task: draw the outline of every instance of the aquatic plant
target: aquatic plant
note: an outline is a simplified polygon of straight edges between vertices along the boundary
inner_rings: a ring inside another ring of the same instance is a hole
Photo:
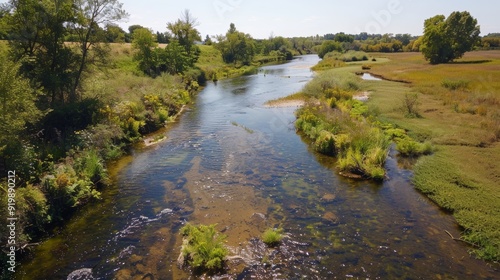
[[[199,272],[207,272],[212,273],[223,269],[225,259],[228,253],[228,251],[225,246],[226,236],[218,233],[215,228],[216,224],[208,225],[201,225],[195,226],[187,223],[180,231],[184,238],[183,244],[181,252],[185,262],[189,263],[193,268]]]
[[[278,245],[281,241],[283,237],[283,229],[281,228],[269,228],[263,233],[262,238],[263,242],[270,247],[274,247]]]

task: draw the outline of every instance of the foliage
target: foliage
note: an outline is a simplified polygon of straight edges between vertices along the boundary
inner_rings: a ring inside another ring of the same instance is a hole
[[[342,53],[337,51],[333,51],[328,53],[324,56],[324,59],[331,59],[340,60],[344,62],[364,61],[368,60],[368,54],[362,51],[357,51],[349,50],[348,52]]]
[[[283,237],[283,229],[281,228],[275,229],[277,228],[269,228],[263,233],[262,238],[263,242],[270,247],[274,247],[278,245],[281,241]]]
[[[237,31],[235,25],[231,22],[230,28],[227,32],[225,36],[218,36],[218,42],[215,46],[221,51],[224,62],[229,63],[240,63],[244,65],[248,65],[250,64],[255,53],[255,44],[253,38],[248,34],[241,32]]]
[[[424,32],[421,50],[425,57],[432,64],[446,63],[462,57],[465,52],[472,50],[475,45],[479,43],[480,28],[477,24],[477,20],[471,16],[469,12],[466,11],[462,12],[452,12],[449,17],[445,19],[444,15],[438,15],[424,21]]]
[[[493,78],[499,75],[500,51],[477,51],[466,53],[463,58],[453,64],[431,65],[420,55],[410,53],[388,54],[390,61],[372,68],[372,72],[393,80],[402,80],[411,82],[411,89],[407,84],[384,81],[378,82],[371,88],[377,93],[372,95],[368,104],[379,107],[381,119],[399,126],[397,134],[407,132],[418,144],[432,143],[434,147],[430,156],[420,157],[413,168],[414,172],[413,181],[417,189],[433,200],[441,207],[451,212],[463,230],[461,238],[480,247],[475,249],[470,247],[476,257],[493,261],[498,261],[500,233],[497,226],[500,208],[499,197],[490,195],[497,192],[500,156],[498,141],[498,127],[500,82]],[[394,109],[400,106],[405,93],[419,91],[419,110],[423,117],[408,119]],[[453,81],[467,80],[468,88],[452,90],[443,86],[444,80]],[[474,108],[473,113],[463,114],[465,108]]]
[[[413,118],[420,117],[419,111],[418,108],[419,102],[418,97],[418,93],[405,93],[405,95],[403,99],[402,100],[401,109],[405,116],[405,117],[409,118]]]
[[[296,127],[312,140],[315,148],[319,152],[337,157],[338,167],[344,172],[378,180],[382,180],[385,174],[384,165],[390,142],[382,130],[366,121],[368,114],[368,109],[366,105],[359,101],[352,99],[352,92],[360,88],[352,73],[340,72],[334,69],[321,73],[303,88],[303,93],[321,100],[319,105],[310,104],[297,111]]]
[[[182,253],[186,261],[195,269],[201,272],[207,271],[210,272],[215,272],[223,269],[225,259],[229,251],[225,247],[226,236],[218,233],[215,229],[215,224],[207,226],[203,225],[195,226],[187,223],[180,231],[184,238],[182,249]]]
[[[462,80],[449,80],[447,79],[442,81],[441,85],[445,88],[452,90],[465,90],[469,87],[470,81]]]
[[[195,28],[198,24],[197,19],[191,15],[189,10],[185,10],[182,14],[180,19],[175,22],[171,22],[167,24],[167,28],[169,29],[172,34],[173,38],[177,40],[181,46],[183,46],[188,54],[188,55],[192,55],[192,51],[194,50],[194,41],[200,41],[201,39],[200,35],[197,29]]]
[[[0,156],[4,157],[9,150],[12,150],[12,145],[16,145],[22,137],[21,134],[25,130],[27,125],[36,123],[42,116],[42,112],[37,108],[36,103],[38,93],[30,87],[29,81],[18,74],[20,64],[12,62],[7,58],[0,54],[0,106],[1,110],[0,117]],[[11,149],[6,149],[10,145]]]
[[[80,0],[76,0],[72,6],[75,11],[76,23],[71,30],[78,35],[78,40],[79,50],[78,55],[79,61],[77,67],[70,97],[76,99],[77,90],[80,85],[83,73],[93,61],[99,59],[103,60],[107,55],[107,49],[103,48],[101,44],[97,43],[104,41],[103,34],[97,31],[99,26],[117,22],[129,15],[122,9],[123,4],[115,0],[102,0],[98,1]]]
[[[343,48],[342,48],[341,44],[335,41],[329,40],[325,40],[321,45],[318,52],[318,56],[321,58],[322,58],[328,53],[333,52],[331,51],[343,52]]]
[[[90,66],[106,58],[106,49],[97,43],[102,40],[99,24],[110,23],[118,20],[125,15],[120,3],[115,0],[93,1],[72,1],[66,0],[53,2],[43,1],[24,0],[22,1],[12,1],[13,7],[13,12],[9,20],[12,55],[15,61],[22,61],[21,72],[32,81],[34,85],[42,87],[47,94],[44,106],[48,107],[58,103],[77,102],[80,98],[80,85],[83,75]],[[77,39],[77,44],[65,44],[65,38],[71,34]]]
[[[352,96],[352,92],[358,90],[360,87],[359,82],[356,77],[352,73],[340,72],[341,73],[331,70],[322,72],[318,75],[303,88],[302,92],[307,96],[318,98],[322,97],[324,94],[326,98],[334,97],[338,99],[350,99]]]
[[[151,74],[152,70],[154,72],[156,64],[155,61],[155,49],[158,45],[154,38],[152,33],[149,29],[143,28],[134,29],[133,34],[132,48],[136,51],[134,55],[134,59],[139,62],[139,66],[140,70],[146,73]]]

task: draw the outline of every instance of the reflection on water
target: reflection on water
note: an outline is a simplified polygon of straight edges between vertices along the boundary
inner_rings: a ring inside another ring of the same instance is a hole
[[[379,78],[372,75],[373,74],[367,73],[362,73],[364,74],[360,77],[364,80],[368,80],[377,81],[383,80]]]
[[[20,265],[19,279],[64,279],[72,273],[90,273],[98,279],[189,279],[189,272],[179,270],[176,264],[180,246],[178,230],[186,221],[197,223],[218,223],[218,229],[228,236],[228,247],[239,258],[231,261],[228,278],[249,279],[297,279],[303,277],[317,279],[349,278],[364,279],[493,279],[497,275],[485,264],[470,258],[464,245],[451,240],[444,230],[458,236],[459,232],[452,218],[440,211],[426,199],[414,191],[410,184],[411,172],[398,167],[397,156],[392,152],[386,166],[390,178],[380,184],[338,177],[332,158],[315,153],[305,139],[295,132],[293,108],[264,108],[263,102],[297,92],[314,74],[307,68],[317,62],[317,56],[305,56],[286,64],[263,67],[257,74],[208,84],[198,97],[196,104],[182,115],[181,120],[167,131],[168,140],[151,147],[135,151],[133,157],[125,158],[123,167],[117,164],[115,185],[105,190],[102,201],[84,209],[60,233],[37,248],[33,259]],[[288,236],[277,250],[266,249],[258,239],[267,227],[283,226]]]

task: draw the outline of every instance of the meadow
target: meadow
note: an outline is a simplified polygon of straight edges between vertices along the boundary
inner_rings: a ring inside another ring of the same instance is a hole
[[[481,249],[475,250],[478,257],[497,262],[500,258],[500,168],[500,81],[494,77],[500,77],[500,51],[480,51],[468,53],[461,59],[452,63],[436,65],[429,65],[420,53],[378,54],[389,60],[385,63],[373,63],[370,72],[388,79],[408,82],[407,84],[387,81],[363,81],[367,89],[372,92],[368,105],[378,112],[378,120],[391,123],[407,131],[412,137],[421,141],[430,141],[435,148],[433,155],[421,157],[414,166],[414,176],[413,181],[416,188],[454,216],[457,222],[463,229],[462,239],[474,244]],[[405,95],[410,93],[418,97],[418,117],[408,118],[400,111]]]
[[[470,245],[476,257],[490,261],[500,261],[500,155],[500,81],[494,77],[500,77],[500,51],[478,51],[467,53],[462,59],[446,64],[430,65],[420,53],[369,53],[368,60],[347,62],[329,57],[312,68],[320,73],[295,98],[302,96],[319,100],[298,112],[298,128],[312,138],[317,150],[321,152],[327,147],[327,153],[335,154],[343,142],[340,136],[324,137],[323,129],[333,134],[338,133],[328,127],[355,126],[360,120],[362,124],[382,129],[395,144],[401,156],[413,158],[414,164],[406,167],[414,170],[413,183],[415,188],[453,216],[463,231],[460,238]],[[344,160],[341,153],[337,158],[337,164],[340,171],[353,169],[345,167],[346,159],[353,158],[370,158],[369,153],[363,157],[349,156]],[[367,72],[384,79],[379,81],[355,79],[355,74]],[[334,89],[343,88],[349,93],[345,96],[330,96],[329,87]],[[334,114],[335,110],[350,114],[339,123],[337,119],[325,116]],[[351,100],[356,96],[369,96],[365,107]],[[304,125],[304,116],[314,120],[310,129],[311,124]],[[316,112],[310,110],[319,104],[323,104],[322,109]],[[329,85],[342,80],[344,85]],[[367,175],[372,178],[381,178],[382,172],[377,176]],[[374,135],[368,134],[368,139],[377,139]],[[303,112],[312,113],[317,117],[308,116]],[[327,122],[318,122],[318,117]],[[331,109],[324,109],[327,103]],[[379,160],[378,165],[383,164],[383,160]],[[317,132],[313,135],[308,131]]]

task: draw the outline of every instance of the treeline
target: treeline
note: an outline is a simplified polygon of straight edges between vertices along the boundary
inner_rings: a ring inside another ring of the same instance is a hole
[[[314,52],[318,53],[321,57],[325,54],[331,51],[336,51],[343,52],[351,50],[354,51],[377,52],[391,53],[394,52],[420,52],[422,44],[423,36],[413,36],[410,34],[369,34],[365,32],[358,34],[346,34],[341,32],[336,34],[327,34],[321,37],[317,36],[315,42],[319,42],[319,44],[312,48]],[[475,47],[477,49],[487,50],[500,48],[500,33],[492,33],[485,36],[483,36]]]

